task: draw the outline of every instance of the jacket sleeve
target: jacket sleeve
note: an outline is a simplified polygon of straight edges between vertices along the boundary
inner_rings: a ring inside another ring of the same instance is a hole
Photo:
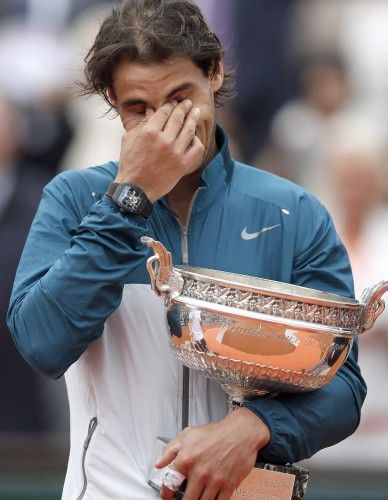
[[[140,243],[140,236],[146,232],[148,222],[143,218],[123,216],[113,202],[106,196],[94,203],[90,189],[81,189],[86,180],[75,172],[60,175],[45,188],[41,202],[29,233],[17,272],[7,317],[8,325],[18,349],[31,366],[49,376],[55,378],[61,376],[72,363],[76,361],[90,343],[101,336],[106,319],[120,304],[124,284],[138,275],[144,276],[143,270],[146,251]],[[79,193],[87,192],[91,199],[79,201]]]
[[[361,407],[366,394],[366,387],[357,364],[358,344],[356,339],[345,363],[327,386],[311,392],[292,394],[284,394],[271,398],[260,398],[247,403],[248,407],[267,423],[272,435],[270,443],[259,455],[260,460],[280,464],[296,462],[308,458],[321,449],[335,444],[352,434],[359,424]],[[317,200],[306,193],[299,202],[299,214],[295,247],[292,283],[348,297],[353,297],[353,282],[347,253],[337,235],[330,217],[327,212]]]

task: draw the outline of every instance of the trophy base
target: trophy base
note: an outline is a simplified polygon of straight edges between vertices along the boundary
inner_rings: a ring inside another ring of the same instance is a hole
[[[247,498],[261,500],[271,500],[275,498],[278,500],[303,500],[305,497],[309,473],[306,469],[291,465],[276,465],[258,462],[252,470],[235,491],[231,499]],[[150,474],[148,484],[159,491],[161,487],[163,474],[165,469],[160,469],[153,468]],[[154,462],[161,456],[165,447],[169,440],[165,438],[157,437],[154,453]],[[184,493],[185,481],[182,485],[183,489],[176,492],[174,499],[181,499]]]

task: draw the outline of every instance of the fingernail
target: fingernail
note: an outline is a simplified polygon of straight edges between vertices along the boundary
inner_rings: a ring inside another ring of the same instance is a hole
[[[197,107],[193,109],[192,114],[192,115],[194,119],[198,119],[200,115],[200,108],[197,108]]]
[[[171,103],[174,108],[178,105],[178,102],[176,100],[172,100]]]
[[[192,101],[188,99],[187,98],[184,102],[184,106],[188,109],[190,109],[192,105]]]

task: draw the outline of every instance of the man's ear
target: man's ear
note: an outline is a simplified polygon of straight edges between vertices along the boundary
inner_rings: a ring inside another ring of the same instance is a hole
[[[113,109],[114,108],[118,113],[117,106],[117,102],[116,97],[113,90],[110,87],[107,91],[107,95],[110,103]]]
[[[211,77],[211,83],[212,89],[214,93],[219,91],[222,86],[224,78],[224,66],[222,61],[219,61]]]

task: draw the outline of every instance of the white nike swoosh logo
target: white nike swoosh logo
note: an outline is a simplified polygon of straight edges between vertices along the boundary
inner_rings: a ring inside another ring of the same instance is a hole
[[[277,224],[277,225],[262,228],[260,231],[253,233],[249,233],[248,234],[246,226],[243,230],[241,234],[241,237],[245,240],[251,240],[256,238],[262,234],[263,233],[271,230],[277,227],[281,226],[281,224]]]

